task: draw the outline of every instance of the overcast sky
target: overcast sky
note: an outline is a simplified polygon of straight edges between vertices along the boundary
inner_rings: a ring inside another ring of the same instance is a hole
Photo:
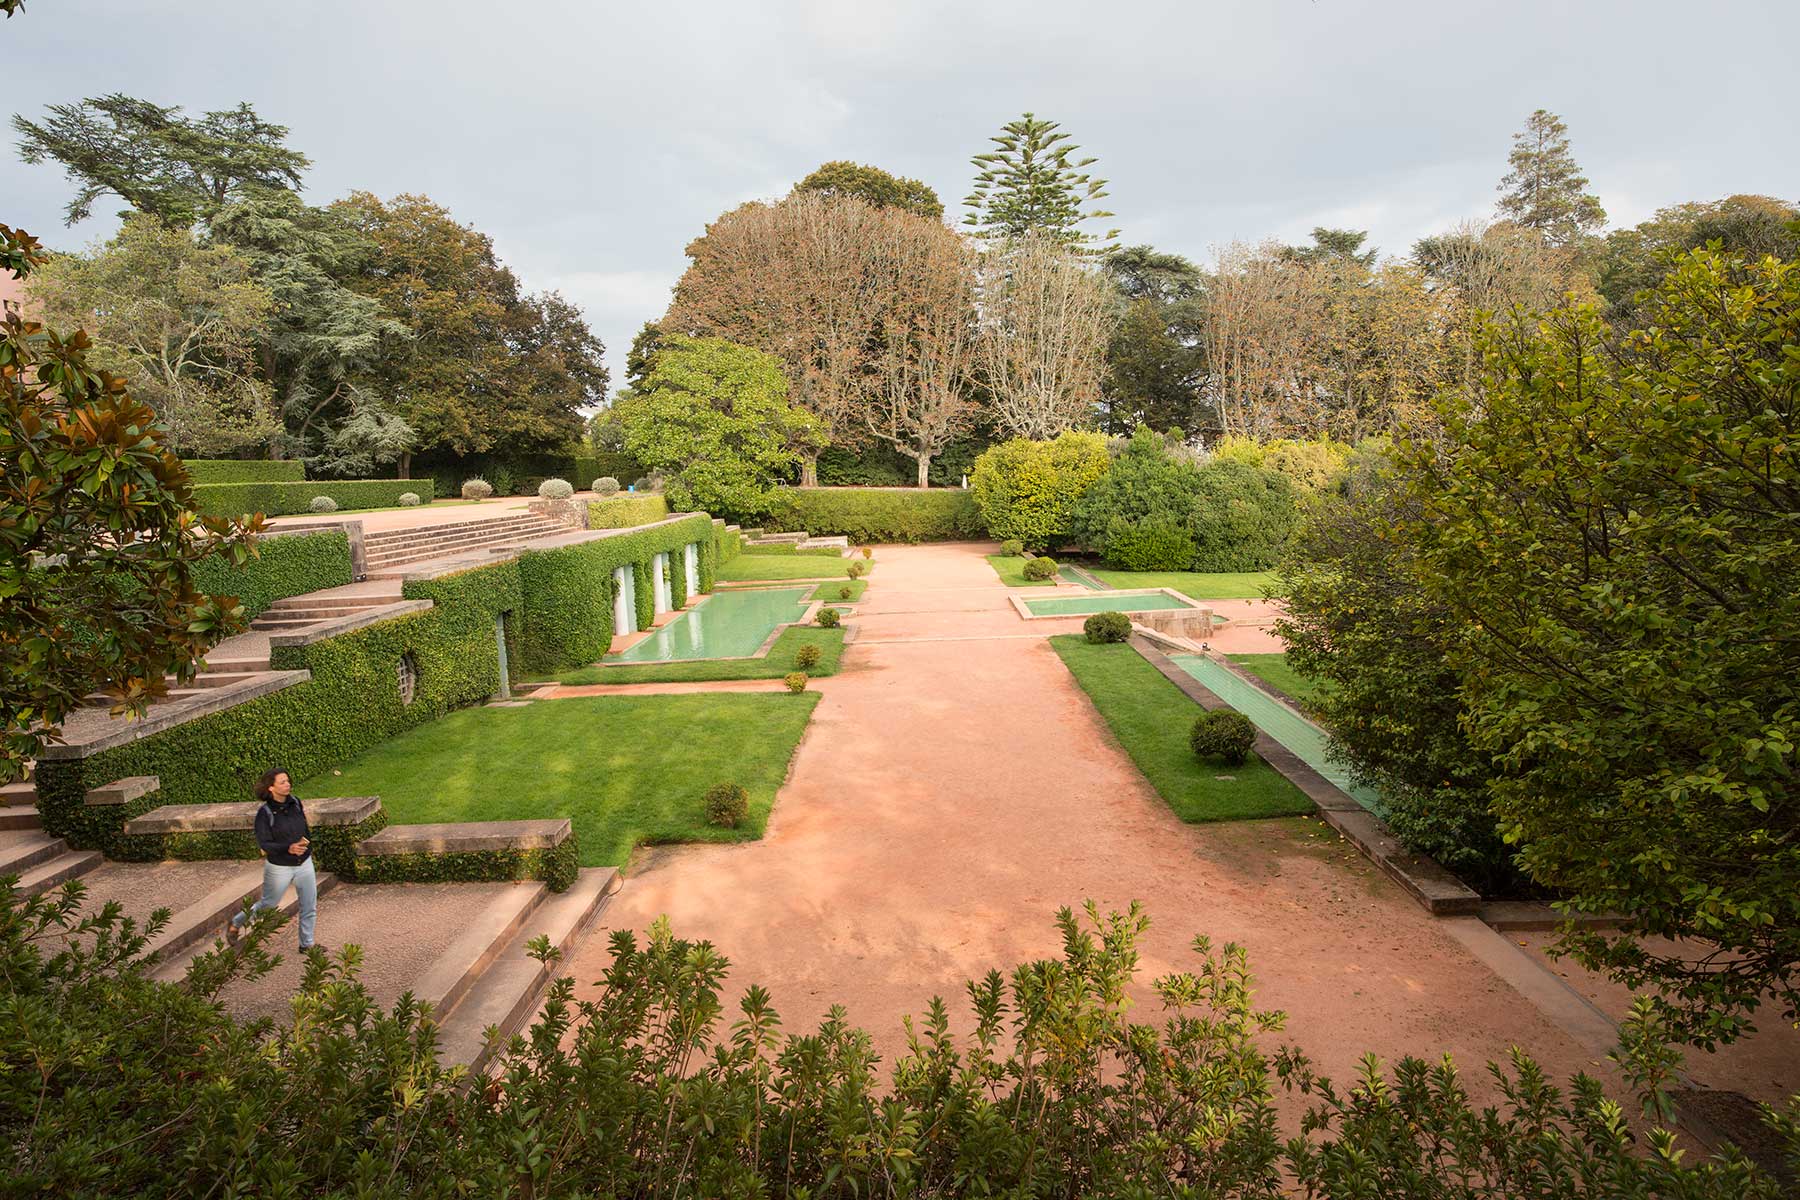
[[[929,182],[957,218],[972,175],[967,159],[1024,109],[1059,121],[1099,162],[1123,238],[1205,260],[1211,247],[1236,238],[1302,240],[1315,224],[1367,228],[1385,254],[1465,217],[1490,216],[1511,133],[1540,105],[1565,117],[1579,158],[1615,224],[1633,224],[1663,205],[1749,191],[1800,201],[1800,126],[1795,120],[1792,48],[1800,43],[1800,3],[1790,0],[1504,2],[1353,0],[1067,4],[1051,1],[886,4],[862,0],[658,4],[533,0],[307,0],[27,0],[26,12],[0,25],[0,96],[9,112],[118,91],[197,112],[249,101],[313,160],[306,197],[322,204],[352,189],[425,193],[485,233],[531,290],[557,288],[581,305],[607,345],[616,385],[635,328],[662,312],[688,242],[722,211],[746,199],[778,196],[823,160],[851,158]],[[58,168],[20,164],[9,127],[0,168],[0,218],[66,250],[111,233],[112,216],[64,229],[60,212],[71,191]]]

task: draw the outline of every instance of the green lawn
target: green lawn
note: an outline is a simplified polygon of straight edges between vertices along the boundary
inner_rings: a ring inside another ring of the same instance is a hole
[[[1275,583],[1274,572],[1228,573],[1168,572],[1139,572],[1102,569],[1090,569],[1090,573],[1112,587],[1123,589],[1168,587],[1196,600],[1219,599],[1261,599],[1265,586]]]
[[[721,565],[716,574],[717,580],[733,582],[800,580],[847,578],[850,563],[861,559],[836,558],[811,555],[765,555],[744,553]]]
[[[715,659],[613,666],[589,666],[560,674],[557,681],[567,684],[609,684],[774,679],[800,669],[794,660],[801,646],[811,644],[820,647],[821,660],[807,672],[816,677],[837,674],[845,638],[845,630],[795,625],[781,633],[767,655],[760,658]]]
[[[316,776],[295,789],[303,796],[378,795],[393,824],[572,817],[583,866],[624,866],[634,846],[645,843],[750,841],[761,836],[775,796],[819,696],[806,694],[706,694],[545,700],[520,707],[468,708],[394,738],[341,765],[341,774]],[[748,819],[735,830],[714,829],[705,822],[703,794],[712,785],[732,780],[744,786],[751,797]]]
[[[1313,700],[1331,685],[1301,674],[1289,666],[1284,653],[1263,653],[1259,654],[1236,654],[1228,656],[1231,661],[1294,699],[1305,703]]]
[[[1136,765],[1181,819],[1189,823],[1311,814],[1315,806],[1291,783],[1256,756],[1239,768],[1199,762],[1189,749],[1188,732],[1201,709],[1127,644],[1090,645],[1079,634],[1050,638],[1052,647],[1069,668]]]
[[[1058,582],[1055,578],[1039,581],[1025,579],[1023,575],[1024,565],[1031,560],[1018,556],[988,555],[987,560],[1003,582],[1010,587],[1037,587],[1054,586]]]
[[[861,599],[867,586],[867,578],[820,584],[810,596],[810,600],[844,603],[852,603]],[[844,587],[850,589],[851,595],[846,598],[839,594]]]

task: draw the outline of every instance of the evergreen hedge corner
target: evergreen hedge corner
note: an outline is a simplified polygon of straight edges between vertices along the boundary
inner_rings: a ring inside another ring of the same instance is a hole
[[[191,491],[194,509],[203,515],[236,516],[254,512],[275,516],[308,513],[314,496],[326,496],[335,501],[339,509],[366,509],[398,506],[401,493],[413,492],[428,500],[433,481],[422,479],[393,479],[389,480],[332,480],[297,482],[250,482],[195,485]]]
[[[553,892],[565,892],[575,881],[579,871],[579,856],[575,834],[553,847],[436,854],[422,852],[397,855],[374,855],[358,857],[345,870],[344,877],[358,883],[497,882],[540,880]]]
[[[914,542],[975,539],[987,536],[987,526],[971,492],[958,488],[782,488],[770,493],[769,518],[772,527],[806,531],[816,536],[844,535],[857,542]]]
[[[209,595],[235,595],[244,607],[244,620],[252,620],[280,599],[353,582],[353,570],[348,535],[340,529],[257,539],[254,544],[256,556],[237,568],[217,557],[200,560],[193,572],[194,587]]]
[[[182,462],[193,485],[295,482],[305,481],[304,464],[301,460],[229,460],[187,459]]]
[[[595,529],[632,528],[653,523],[669,516],[668,502],[662,493],[624,494],[608,499],[588,501],[588,528]]]

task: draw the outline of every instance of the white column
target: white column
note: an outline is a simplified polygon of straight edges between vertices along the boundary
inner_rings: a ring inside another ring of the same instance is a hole
[[[654,611],[658,614],[668,612],[672,607],[672,596],[668,576],[668,554],[664,552],[655,555],[653,559],[653,591]]]
[[[615,636],[636,632],[636,610],[633,590],[633,571],[629,564],[614,569],[615,593],[614,612]]]
[[[700,593],[699,573],[699,547],[697,543],[689,543],[684,548],[684,559],[686,586],[686,593],[691,603]]]

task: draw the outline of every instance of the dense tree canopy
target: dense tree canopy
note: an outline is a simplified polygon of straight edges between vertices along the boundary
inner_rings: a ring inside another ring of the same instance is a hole
[[[1102,427],[1114,434],[1127,434],[1143,423],[1161,431],[1176,428],[1191,432],[1213,427],[1216,419],[1202,396],[1206,366],[1204,342],[1205,280],[1200,268],[1179,255],[1162,253],[1147,245],[1116,249],[1104,259],[1105,271],[1120,295],[1122,309],[1112,329],[1106,352],[1106,370],[1102,383]]]
[[[1637,295],[1655,287],[1683,251],[1714,245],[1719,249],[1753,261],[1769,255],[1786,260],[1800,258],[1800,207],[1766,196],[1734,195],[1712,203],[1693,202],[1660,209],[1652,218],[1630,229],[1615,230],[1608,235],[1598,263],[1598,287],[1608,304],[1608,315],[1618,322],[1635,316]]]
[[[875,207],[896,207],[931,219],[941,219],[945,210],[934,189],[919,180],[894,176],[881,169],[844,160],[825,163],[794,186],[796,192],[815,192],[835,196],[854,196]]]

